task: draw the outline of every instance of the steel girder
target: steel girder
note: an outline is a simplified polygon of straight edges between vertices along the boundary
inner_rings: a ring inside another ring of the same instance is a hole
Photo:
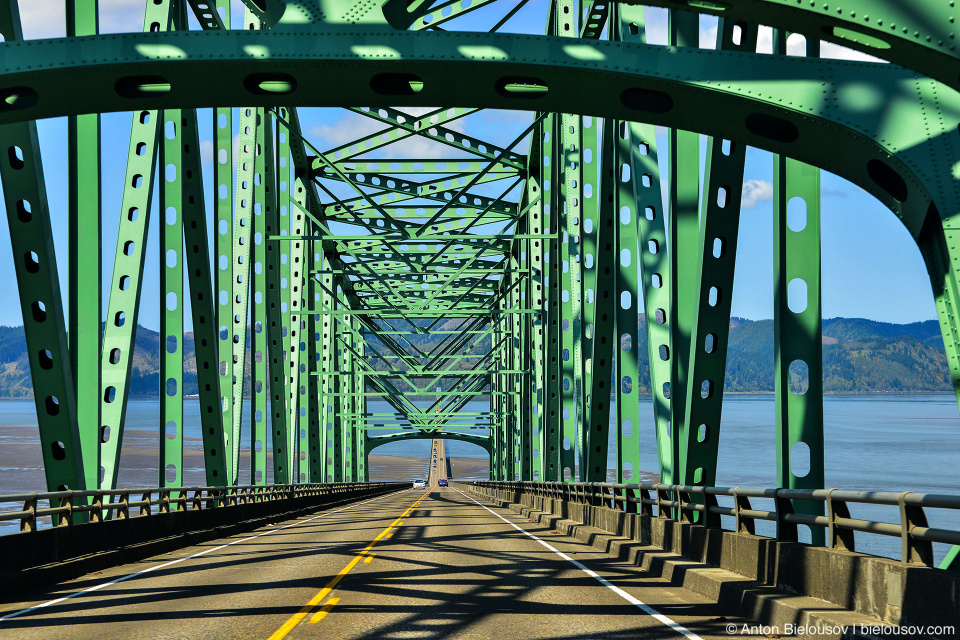
[[[84,38],[32,42],[29,48],[13,42],[4,50],[8,107],[0,116],[0,122],[124,108],[133,100],[141,106],[201,106],[229,100],[268,104],[279,96],[247,89],[243,79],[271,73],[286,60],[298,60],[298,74],[310,74],[311,83],[297,82],[295,93],[298,104],[330,105],[334,96],[349,95],[372,104],[427,104],[438,101],[440,84],[470,104],[513,109],[526,105],[495,91],[505,72],[539,79],[548,89],[537,101],[537,108],[556,109],[574,91],[583,98],[581,111],[699,131],[784,154],[831,171],[868,190],[901,217],[929,261],[935,261],[943,231],[930,228],[927,214],[935,210],[947,231],[952,232],[957,190],[956,181],[938,179],[954,172],[950,140],[960,116],[960,101],[954,92],[939,83],[893,65],[787,58],[735,52],[721,56],[695,49],[590,42],[567,45],[548,37],[512,38],[498,34],[418,34],[431,44],[415,49],[410,32],[382,32],[365,35],[385,48],[375,63],[355,51],[356,33],[317,30],[306,46],[300,36],[268,32],[213,32],[201,39],[174,32],[150,35],[151,44],[139,50],[177,51],[178,60],[158,59],[137,52],[136,36],[120,35],[105,41]],[[419,67],[424,89],[405,95],[385,95],[370,88],[370,78],[389,74],[394,60],[405,68]],[[177,88],[202,75],[209,80],[189,91],[124,92],[135,98],[121,98],[114,87],[155,73]],[[84,83],[91,88],[70,100],[58,99],[69,87],[61,72],[85,65]],[[327,81],[342,85],[343,91],[332,95],[312,89]],[[714,117],[704,121],[695,105],[709,99]],[[257,56],[231,54],[246,47],[265,52]],[[846,142],[826,149],[822,142],[839,136]],[[927,123],[932,127],[902,126],[898,122]],[[204,75],[205,67],[218,72]]]

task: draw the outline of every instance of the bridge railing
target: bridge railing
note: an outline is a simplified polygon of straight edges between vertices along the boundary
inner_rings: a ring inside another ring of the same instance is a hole
[[[755,535],[755,521],[760,520],[776,523],[776,540],[788,542],[798,542],[798,525],[825,528],[828,547],[855,551],[854,532],[860,532],[900,538],[902,542],[902,562],[934,566],[933,543],[960,545],[960,531],[929,527],[925,510],[934,508],[960,511],[960,496],[899,492],[877,492],[830,489],[808,490],[773,488],[734,488],[655,484],[514,482],[460,482],[487,493],[513,494],[517,498],[522,493],[569,502],[605,507],[626,512],[701,524],[709,528],[721,528],[721,516],[734,517],[734,531]],[[889,505],[899,507],[899,524],[851,518],[849,504]],[[825,504],[826,515],[812,515],[794,512],[794,501],[810,501]],[[773,499],[774,510],[754,508],[750,499]],[[733,506],[719,505],[717,499],[722,496],[733,498]]]
[[[49,518],[51,527],[69,527],[80,521],[95,523],[111,518],[120,520],[130,518],[181,511],[206,509],[314,496],[327,496],[332,498],[361,489],[373,491],[396,484],[383,482],[364,483],[241,485],[222,487],[184,487],[123,489],[108,491],[97,490],[81,491],[69,491],[0,495],[0,504],[24,504],[21,510],[0,511],[0,527],[11,521],[19,521],[19,530],[23,532],[36,531],[45,517]]]

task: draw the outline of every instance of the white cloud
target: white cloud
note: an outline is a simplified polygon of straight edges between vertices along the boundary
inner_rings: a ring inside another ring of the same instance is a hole
[[[202,166],[212,165],[214,152],[213,149],[213,142],[209,140],[203,140],[200,144],[200,151]]]
[[[66,33],[65,3],[61,0],[18,0],[25,39],[33,39],[63,37]],[[101,33],[138,32],[142,30],[145,4],[142,0],[101,0],[99,4],[100,28]]]
[[[145,3],[141,0],[100,0],[100,33],[113,33],[138,32],[143,30]]]
[[[309,141],[324,152],[345,145],[374,133],[389,129],[390,125],[350,112],[344,112],[338,120],[317,122],[312,126],[305,126],[306,136]],[[372,151],[362,152],[361,157],[382,159],[409,158],[423,159],[428,158],[444,159],[470,155],[446,145],[418,136],[411,136],[378,148]],[[406,107],[402,111],[417,117],[435,110],[434,108],[414,108]],[[458,120],[443,125],[450,130],[464,134],[464,123]]]
[[[20,15],[24,38],[31,39],[61,37],[65,36],[65,3],[59,0],[19,0]]]
[[[741,204],[741,208],[751,209],[756,207],[758,203],[772,200],[773,192],[773,187],[772,183],[764,180],[746,180],[742,187]]]
[[[214,158],[214,150],[215,150],[213,141],[209,139],[205,139],[200,142],[201,163],[205,166],[212,166]],[[235,134],[232,138],[232,156],[234,159],[238,158],[239,152],[239,134]]]

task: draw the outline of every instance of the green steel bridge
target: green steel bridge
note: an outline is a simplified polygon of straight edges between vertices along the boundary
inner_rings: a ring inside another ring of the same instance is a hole
[[[137,335],[150,244],[159,246],[160,400],[158,489],[183,486],[185,368],[191,340],[199,393],[206,486],[366,482],[371,450],[407,438],[461,440],[488,451],[492,481],[605,482],[612,453],[615,482],[636,482],[640,447],[656,448],[664,485],[715,486],[746,148],[772,151],[777,477],[781,489],[821,490],[824,476],[819,169],[827,170],[868,191],[900,219],[921,252],[932,287],[954,388],[960,390],[960,68],[954,3],[941,0],[646,0],[642,3],[597,0],[242,0],[148,0],[141,33],[100,33],[98,0],[66,1],[66,37],[25,41],[16,0],[0,1],[0,171],[27,345],[48,491],[116,491]],[[67,226],[52,223],[36,121],[66,116]],[[354,124],[331,149],[305,123],[314,107],[344,108]],[[104,153],[105,116],[130,112],[129,153],[119,160]],[[648,44],[644,6],[669,10],[668,44]],[[640,380],[649,376],[656,433],[639,433]],[[874,56],[877,63],[822,58],[821,40]],[[102,184],[123,184],[120,208],[103,206]],[[757,53],[759,25],[773,26],[773,53]],[[60,280],[54,245],[68,241],[67,283]],[[701,40],[701,17],[718,17],[715,43]],[[821,517],[824,503],[797,500],[796,513]],[[481,118],[503,118],[495,144]],[[103,247],[103,228],[117,227],[116,248]],[[666,144],[658,145],[654,127],[666,127]],[[959,563],[956,546],[942,566]]]

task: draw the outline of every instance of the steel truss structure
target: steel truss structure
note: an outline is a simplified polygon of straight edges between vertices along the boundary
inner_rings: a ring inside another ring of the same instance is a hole
[[[442,437],[476,443],[490,452],[492,479],[606,481],[609,441],[615,448],[617,482],[634,477],[641,440],[637,424],[642,345],[647,345],[661,477],[666,484],[714,485],[746,146],[775,154],[775,310],[778,467],[781,486],[814,489],[823,487],[819,167],[867,189],[900,218],[920,248],[930,275],[954,386],[959,389],[960,73],[952,4],[931,0],[847,0],[841,5],[778,0],[644,1],[669,10],[668,46],[647,44],[643,7],[629,2],[548,0],[542,35],[504,33],[528,1],[498,0],[246,0],[239,14],[227,0],[150,0],[141,33],[98,35],[98,1],[67,1],[67,38],[23,41],[16,1],[4,0],[1,13],[0,162],[49,489],[114,489],[123,433],[153,196],[159,192],[162,312],[160,486],[182,485],[184,308],[189,303],[194,333],[207,485],[238,484],[243,431],[249,431],[251,483],[365,481],[368,452],[389,441]],[[66,115],[69,123],[70,248],[67,311],[63,310],[35,120]],[[134,113],[120,212],[102,210],[99,114],[112,110]],[[376,126],[334,149],[321,149],[300,125],[304,107],[344,107]],[[532,114],[512,143],[498,145],[462,128],[481,109],[521,110]],[[213,109],[213,189],[204,184],[197,109]],[[101,225],[119,225],[112,284],[101,291]],[[887,63],[821,59],[821,39],[880,57]],[[431,158],[384,153],[414,139],[444,147],[445,155]],[[716,43],[700,48],[700,15],[719,16]],[[756,53],[759,24],[775,27],[773,54]],[[786,40],[793,33],[805,36],[805,55],[787,55]],[[797,443],[809,449],[809,473],[795,474]],[[470,18],[479,9],[501,13],[480,31]],[[791,370],[809,378],[808,388],[791,391]],[[666,149],[658,149],[653,125],[668,127]],[[475,399],[490,399],[485,411],[467,410]],[[701,175],[700,134],[709,136]],[[371,409],[370,398],[389,403],[386,413]]]

